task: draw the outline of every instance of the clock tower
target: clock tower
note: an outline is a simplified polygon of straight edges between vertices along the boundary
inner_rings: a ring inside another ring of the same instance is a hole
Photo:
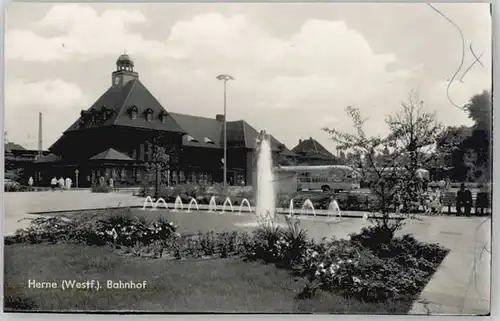
[[[138,73],[134,71],[134,63],[130,56],[126,54],[121,54],[118,58],[116,62],[117,70],[112,73],[112,87],[122,87],[130,81],[138,78]]]

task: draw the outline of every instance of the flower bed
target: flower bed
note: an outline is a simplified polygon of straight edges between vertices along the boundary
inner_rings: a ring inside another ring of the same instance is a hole
[[[241,257],[250,260],[274,264],[308,281],[298,298],[310,298],[319,289],[336,293],[365,302],[398,301],[413,300],[423,288],[436,269],[447,254],[447,250],[437,245],[419,242],[410,235],[394,238],[387,238],[383,231],[376,227],[365,228],[360,233],[351,235],[350,240],[322,240],[318,243],[308,238],[305,230],[300,227],[300,222],[295,219],[288,219],[286,228],[273,225],[263,225],[251,234],[241,232],[201,233],[186,235],[179,235],[174,224],[163,219],[148,222],[143,218],[131,216],[129,211],[124,209],[109,210],[106,216],[83,217],[70,220],[63,217],[39,218],[34,220],[29,228],[17,231],[14,236],[7,236],[5,240],[6,244],[21,243],[53,243],[70,242],[101,246],[109,245],[120,254],[152,258],[166,258],[172,260]]]

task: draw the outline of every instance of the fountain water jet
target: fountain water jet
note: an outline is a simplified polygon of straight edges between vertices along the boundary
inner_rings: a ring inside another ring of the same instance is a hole
[[[301,210],[301,214],[303,215],[305,214],[304,210],[308,207],[311,209],[313,216],[317,216],[316,215],[315,209],[311,200],[310,199],[306,199],[303,204]]]
[[[217,207],[215,198],[213,195],[210,199],[209,203],[208,212],[215,212],[217,211]]]
[[[196,210],[199,211],[199,207],[197,202],[195,198],[191,198],[190,203],[189,201],[187,212],[190,212],[191,210],[191,206],[194,204],[196,206]]]
[[[258,150],[257,167],[257,179],[256,202],[256,209],[255,213],[259,219],[269,223],[274,222],[276,212],[274,180],[273,170],[272,153],[270,138],[265,131],[261,131],[257,141],[260,145]]]
[[[183,205],[182,200],[180,196],[177,196],[174,203],[174,207],[173,211],[177,211],[178,209],[179,206],[182,211],[183,209]]]
[[[169,210],[167,209],[169,209],[167,204],[165,200],[163,198],[159,198],[156,202],[154,206],[154,209],[156,209],[159,205],[161,203],[164,205],[165,209]]]
[[[243,199],[240,205],[238,214],[242,214],[243,207],[246,203],[248,211],[250,213],[252,213],[252,210],[249,202],[247,198]]]
[[[234,212],[234,209],[231,201],[229,197],[226,197],[226,198],[222,206],[222,213],[225,213],[227,203],[228,205],[229,203],[229,206],[231,210],[231,212]]]
[[[151,196],[147,196],[144,202],[143,207],[142,209],[145,210],[147,208],[148,202],[151,204],[151,208],[153,209],[155,208],[155,204],[154,203]]]

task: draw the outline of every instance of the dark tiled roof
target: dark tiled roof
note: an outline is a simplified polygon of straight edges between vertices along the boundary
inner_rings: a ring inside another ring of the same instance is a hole
[[[311,156],[316,156],[323,157],[332,158],[335,156],[330,152],[323,146],[313,138],[310,138],[306,140],[303,140],[296,146],[291,150],[297,154],[301,154]]]
[[[84,125],[84,128],[90,128],[111,125],[123,126],[148,129],[184,133],[180,127],[158,101],[138,79],[130,80],[124,87],[111,86],[87,111],[90,115],[93,111],[99,112],[104,108],[109,110],[109,116],[104,121],[99,116],[99,120]],[[73,131],[81,129],[80,118],[68,128],[66,132]],[[130,114],[130,110],[133,106],[137,108],[137,118],[133,120]],[[145,114],[146,110],[152,111],[152,120],[148,121]],[[166,121],[161,120],[162,113],[166,115]]]
[[[186,146],[196,147],[219,148],[223,147],[223,140],[221,140],[221,133],[223,129],[223,123],[215,119],[176,113],[169,113],[169,114],[180,127],[188,134],[183,136],[183,145]]]
[[[65,133],[80,130],[84,128],[94,128],[104,126],[122,126],[155,130],[160,130],[184,134],[183,139],[184,146],[211,148],[223,148],[223,123],[215,118],[208,118],[168,112],[138,79],[130,80],[124,87],[111,86],[87,111],[82,112],[82,116],[67,129]],[[227,122],[227,144],[229,148],[243,148],[254,149],[258,131],[243,120]],[[285,146],[271,136],[273,150],[290,152]],[[51,146],[51,151],[65,140],[65,134]],[[136,119],[131,118],[131,109],[138,111]],[[152,113],[152,119],[148,121],[145,115],[146,111]],[[80,124],[82,117],[87,117],[88,121],[84,124]],[[107,110],[107,118],[101,117]],[[96,116],[92,122],[92,112]],[[162,117],[167,117],[163,122]]]
[[[125,154],[121,153],[116,150],[112,148],[110,148],[98,154],[97,154],[90,158],[90,160],[113,160],[128,161],[132,161],[133,159]]]
[[[184,146],[214,148],[222,148],[224,141],[223,122],[213,118],[209,118],[176,113],[169,113],[174,119],[187,134],[183,138],[183,142]],[[237,121],[229,121],[226,123],[227,129],[227,144],[228,148],[245,148],[252,149],[255,147],[255,143],[258,133],[256,129],[251,126],[245,121],[241,120]],[[272,136],[271,137],[273,150],[278,151],[281,145],[283,151],[290,152],[287,148]]]

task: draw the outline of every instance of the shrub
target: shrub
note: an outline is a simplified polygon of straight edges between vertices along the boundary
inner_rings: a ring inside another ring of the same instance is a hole
[[[102,185],[98,184],[100,185],[92,185],[91,188],[91,192],[94,193],[107,193],[111,192],[111,188],[107,185]]]
[[[4,187],[4,192],[17,192],[26,191],[28,188],[16,182],[5,182]]]
[[[98,218],[86,216],[79,218],[70,219],[61,216],[49,217],[40,217],[33,220],[28,228],[18,230],[13,236],[5,236],[5,244],[20,243],[41,243],[74,242],[100,246],[108,244],[119,247],[131,247],[157,245],[161,245],[169,241],[175,234],[177,227],[172,223],[162,218],[149,223],[143,218],[131,217],[129,209],[119,209],[114,211],[110,210],[107,216]]]
[[[387,244],[393,239],[395,231],[384,227],[376,226],[372,226],[368,227],[363,227],[360,233],[354,233],[350,234],[350,241],[357,243],[363,247],[371,249],[376,250],[382,246],[382,245]]]

